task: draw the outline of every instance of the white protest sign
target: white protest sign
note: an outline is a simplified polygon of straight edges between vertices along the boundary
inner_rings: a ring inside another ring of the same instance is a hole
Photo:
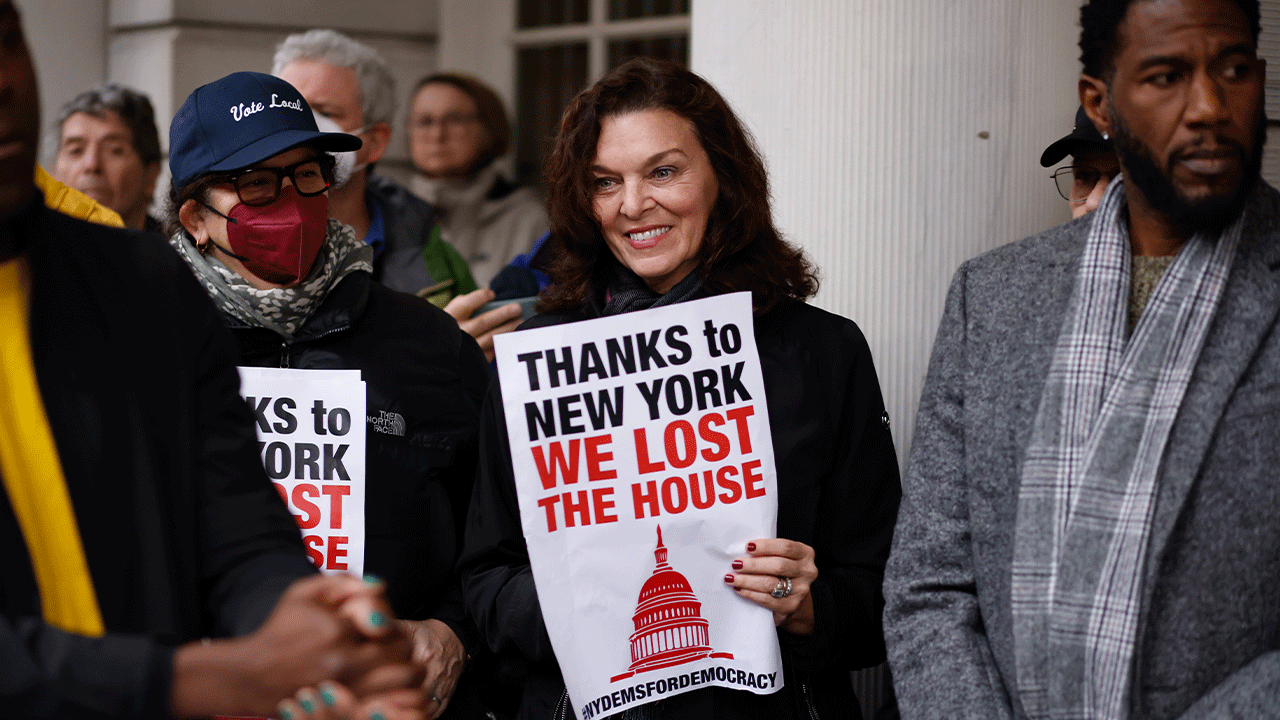
[[[359,370],[311,370],[240,367],[241,392],[253,411],[264,467],[300,526],[310,561],[323,571],[362,574],[365,551],[366,443],[366,389]]]
[[[782,686],[781,660],[771,611],[738,596],[722,579],[749,540],[775,536],[777,499],[774,459],[762,376],[755,343],[749,293],[735,293],[630,314],[499,335],[495,343],[522,523],[544,620],[578,717],[586,720],[710,685],[768,694]]]

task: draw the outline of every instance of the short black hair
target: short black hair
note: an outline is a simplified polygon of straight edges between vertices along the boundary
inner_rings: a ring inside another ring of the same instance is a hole
[[[1080,9],[1081,34],[1079,44],[1084,75],[1109,81],[1114,68],[1113,62],[1118,46],[1118,28],[1125,18],[1130,7],[1135,2],[1151,0],[1089,0]],[[1242,11],[1248,23],[1255,47],[1258,41],[1260,30],[1260,13],[1259,0],[1230,0]]]

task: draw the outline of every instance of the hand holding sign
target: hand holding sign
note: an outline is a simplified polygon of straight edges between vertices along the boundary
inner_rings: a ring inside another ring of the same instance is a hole
[[[772,611],[775,624],[794,634],[807,635],[814,631],[814,613],[810,588],[818,575],[813,548],[803,543],[782,539],[758,539],[747,544],[748,555],[734,560],[732,566],[734,572],[725,576],[725,580],[741,596]],[[780,598],[773,592],[781,580],[790,580],[789,591]]]

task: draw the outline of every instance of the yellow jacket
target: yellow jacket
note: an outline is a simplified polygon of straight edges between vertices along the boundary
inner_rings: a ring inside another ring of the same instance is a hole
[[[120,228],[124,227],[121,217],[114,211],[102,205],[81,192],[55,179],[44,170],[42,166],[35,164],[35,185],[43,193],[47,207],[76,218],[107,226]]]

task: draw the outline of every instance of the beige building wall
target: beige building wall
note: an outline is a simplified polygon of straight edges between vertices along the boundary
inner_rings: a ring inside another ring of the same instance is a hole
[[[60,105],[84,87],[104,81],[107,63],[106,30],[107,0],[16,0],[32,52],[40,85],[40,100],[43,120],[46,126]]]

